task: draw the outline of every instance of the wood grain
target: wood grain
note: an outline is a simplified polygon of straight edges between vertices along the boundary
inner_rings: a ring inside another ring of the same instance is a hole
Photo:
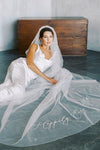
[[[31,42],[34,38],[36,34],[41,26],[48,25],[52,26],[55,30],[57,34],[59,46],[63,55],[82,55],[82,56],[86,55],[87,43],[87,32],[88,20],[85,18],[80,18],[76,17],[78,18],[72,17],[74,18],[66,18],[58,19],[60,18],[52,19],[53,18],[49,19],[29,19],[25,18],[21,19],[18,20],[18,46],[20,55],[24,55],[26,50],[29,46]]]

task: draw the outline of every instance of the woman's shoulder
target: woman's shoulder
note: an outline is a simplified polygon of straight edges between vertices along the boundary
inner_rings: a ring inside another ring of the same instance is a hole
[[[32,55],[37,51],[38,47],[38,45],[34,43],[33,42],[30,46],[27,56]]]
[[[37,51],[38,49],[38,45],[34,43],[32,43],[29,49],[29,53],[32,53]]]
[[[37,50],[38,49],[38,45],[34,43],[33,44],[32,42],[31,47]]]

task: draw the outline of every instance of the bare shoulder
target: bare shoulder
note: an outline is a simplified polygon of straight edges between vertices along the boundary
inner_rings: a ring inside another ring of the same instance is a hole
[[[34,51],[32,50],[36,51],[38,49],[38,45],[34,43],[32,45],[31,43],[30,50]]]
[[[35,44],[31,44],[30,49],[29,47],[29,51],[27,55],[27,61],[29,59],[33,59],[36,51],[37,51],[38,47],[39,46]]]

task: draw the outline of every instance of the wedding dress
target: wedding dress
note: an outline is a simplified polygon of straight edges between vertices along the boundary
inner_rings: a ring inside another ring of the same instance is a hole
[[[72,135],[80,132],[84,130],[94,124],[100,120],[100,83],[87,77],[72,73],[68,70],[62,67],[63,61],[59,49],[54,29],[48,26],[45,26],[40,29],[32,43],[36,43],[38,46],[35,56],[34,62],[40,70],[50,77],[54,77],[58,82],[54,85],[52,85],[44,79],[28,68],[26,61],[26,58],[19,58],[12,62],[9,67],[4,83],[0,85],[0,118],[1,122],[0,131],[0,143],[1,143],[18,147],[23,147],[42,144],[50,142]],[[52,47],[54,48],[52,52],[53,56],[49,60],[45,58],[45,57],[40,48],[39,44],[39,38],[38,36],[41,29],[47,27],[52,29],[54,33],[54,42]]]

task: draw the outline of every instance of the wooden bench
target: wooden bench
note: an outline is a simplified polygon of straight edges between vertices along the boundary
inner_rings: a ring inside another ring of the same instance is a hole
[[[25,52],[26,50],[29,46],[31,42],[35,36],[38,30],[41,26],[48,25],[52,26],[55,29],[56,33],[57,33],[59,46],[63,55],[81,56],[82,56],[86,55],[87,43],[87,31],[88,21],[86,18],[80,17],[63,17],[61,18],[20,18],[18,21],[18,44],[19,54],[21,55],[25,55]]]

